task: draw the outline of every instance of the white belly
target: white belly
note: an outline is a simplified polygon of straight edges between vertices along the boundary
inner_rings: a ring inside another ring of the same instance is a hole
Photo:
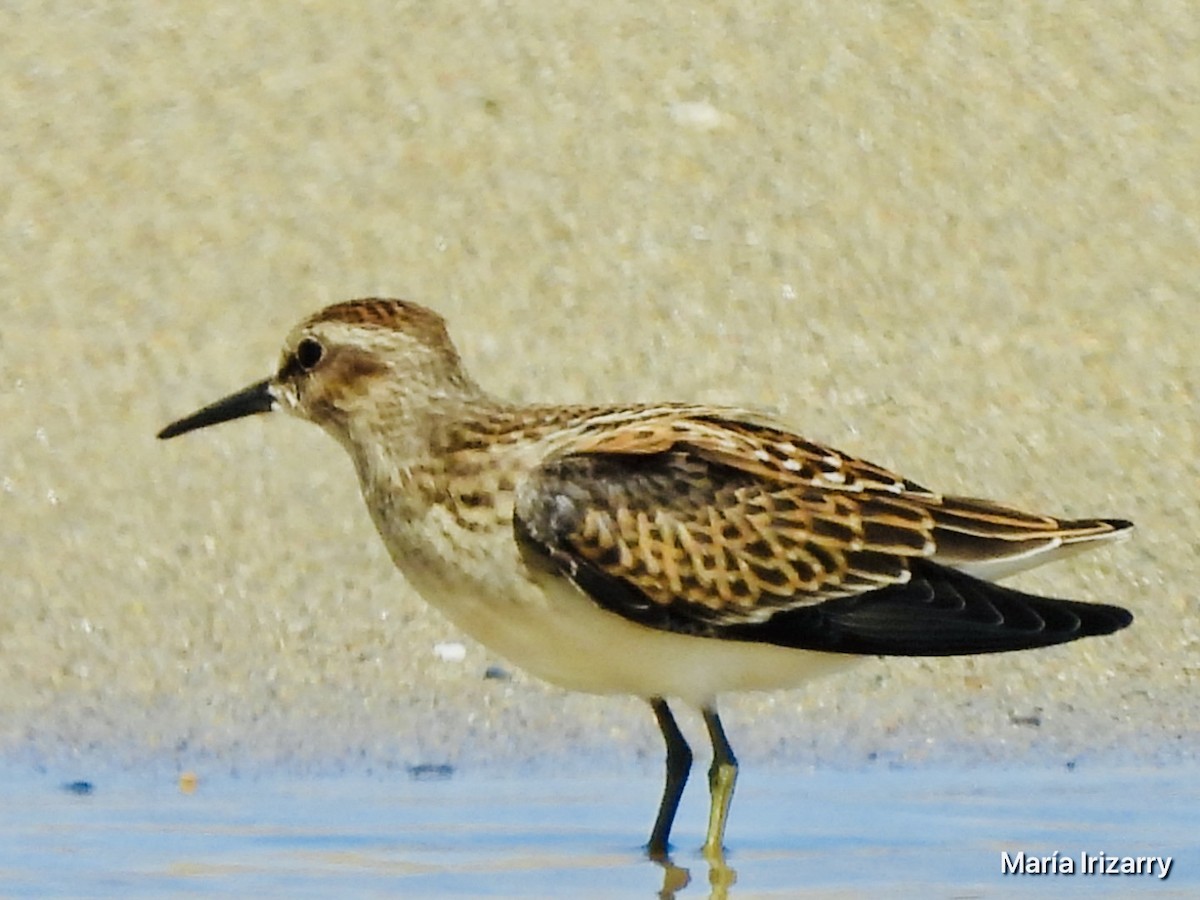
[[[527,570],[510,536],[501,534],[489,538],[457,532],[441,553],[440,541],[428,542],[428,536],[455,527],[444,520],[435,524],[427,519],[420,527],[388,542],[399,568],[428,603],[439,609],[467,634],[523,670],[561,687],[591,693],[677,698],[699,707],[712,702],[719,693],[789,688],[851,665],[862,657],[783,648],[768,644],[695,637],[644,627],[603,609],[564,578]],[[421,536],[420,547],[402,538]]]

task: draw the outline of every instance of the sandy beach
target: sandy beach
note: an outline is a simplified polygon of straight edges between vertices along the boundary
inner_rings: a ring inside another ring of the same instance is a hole
[[[1140,5],[723,3],[655,8],[635,3],[306,3],[280,10],[231,3],[7,4],[0,12],[0,150],[3,208],[0,428],[0,758],[197,769],[363,769],[429,763],[489,768],[590,758],[615,771],[661,753],[652,719],[640,700],[569,695],[537,683],[462,636],[410,592],[373,531],[344,452],[315,428],[275,415],[162,443],[153,436],[167,422],[271,372],[292,323],[331,301],[373,295],[413,298],[441,311],[478,382],[518,401],[695,400],[771,408],[802,433],[888,466],[941,491],[992,497],[1049,513],[1130,517],[1135,539],[1016,579],[1026,589],[1129,606],[1137,621],[1122,634],[1032,653],[960,660],[876,660],[798,692],[728,699],[725,724],[744,763],[816,766],[1090,760],[1164,765],[1192,758],[1200,732],[1200,543],[1200,288],[1200,73],[1196,5],[1165,0],[1148,13]]]

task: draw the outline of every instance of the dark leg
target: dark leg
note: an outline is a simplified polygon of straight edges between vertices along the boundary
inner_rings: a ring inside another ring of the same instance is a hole
[[[692,753],[665,700],[657,697],[649,700],[663,735],[666,747],[666,775],[664,791],[655,823],[647,847],[647,852],[651,858],[662,860],[667,859],[669,837],[678,806],[689,774],[693,759]]]
[[[708,773],[711,796],[710,814],[706,838],[703,850],[705,857],[711,861],[724,859],[723,838],[738,769],[737,761],[726,737],[715,706],[708,706],[702,712],[713,746],[713,761]]]

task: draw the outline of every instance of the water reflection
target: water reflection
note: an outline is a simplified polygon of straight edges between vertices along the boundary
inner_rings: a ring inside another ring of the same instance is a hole
[[[999,873],[999,852],[1113,852],[1195,858],[1188,842],[1200,826],[1200,781],[1195,770],[1076,770],[824,773],[764,773],[746,778],[727,836],[733,866],[705,860],[700,850],[706,798],[700,790],[685,798],[675,839],[682,849],[672,859],[651,863],[638,845],[645,795],[653,792],[653,778],[491,778],[454,775],[446,780],[414,781],[401,777],[239,778],[200,769],[183,792],[176,774],[0,771],[0,878],[6,895],[153,897],[177,893],[535,897],[574,895],[693,897],[721,897],[775,893],[794,897],[882,893],[895,883],[919,884],[932,895],[1010,893],[1017,884]],[[1182,865],[1172,871],[1167,890],[1200,896],[1200,871]],[[84,779],[92,789],[85,794],[62,787]],[[797,804],[820,814],[799,817]]]
[[[657,895],[664,900],[675,900],[677,893],[687,887],[691,881],[690,873],[688,869],[677,866],[668,859],[663,861],[657,861],[663,870],[662,887]]]
[[[677,865],[669,859],[655,861],[663,870],[662,886],[657,895],[662,900],[675,900],[677,894],[690,885],[692,880],[690,870]],[[729,895],[729,890],[737,881],[736,871],[725,862],[721,860],[708,863],[708,878],[711,900],[725,900]]]

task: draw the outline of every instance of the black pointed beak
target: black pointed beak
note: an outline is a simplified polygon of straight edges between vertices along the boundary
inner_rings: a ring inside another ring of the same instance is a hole
[[[178,420],[165,427],[156,435],[160,439],[168,439],[193,430],[251,415],[270,412],[276,407],[276,401],[269,389],[271,379],[265,379],[215,402],[188,416]]]

